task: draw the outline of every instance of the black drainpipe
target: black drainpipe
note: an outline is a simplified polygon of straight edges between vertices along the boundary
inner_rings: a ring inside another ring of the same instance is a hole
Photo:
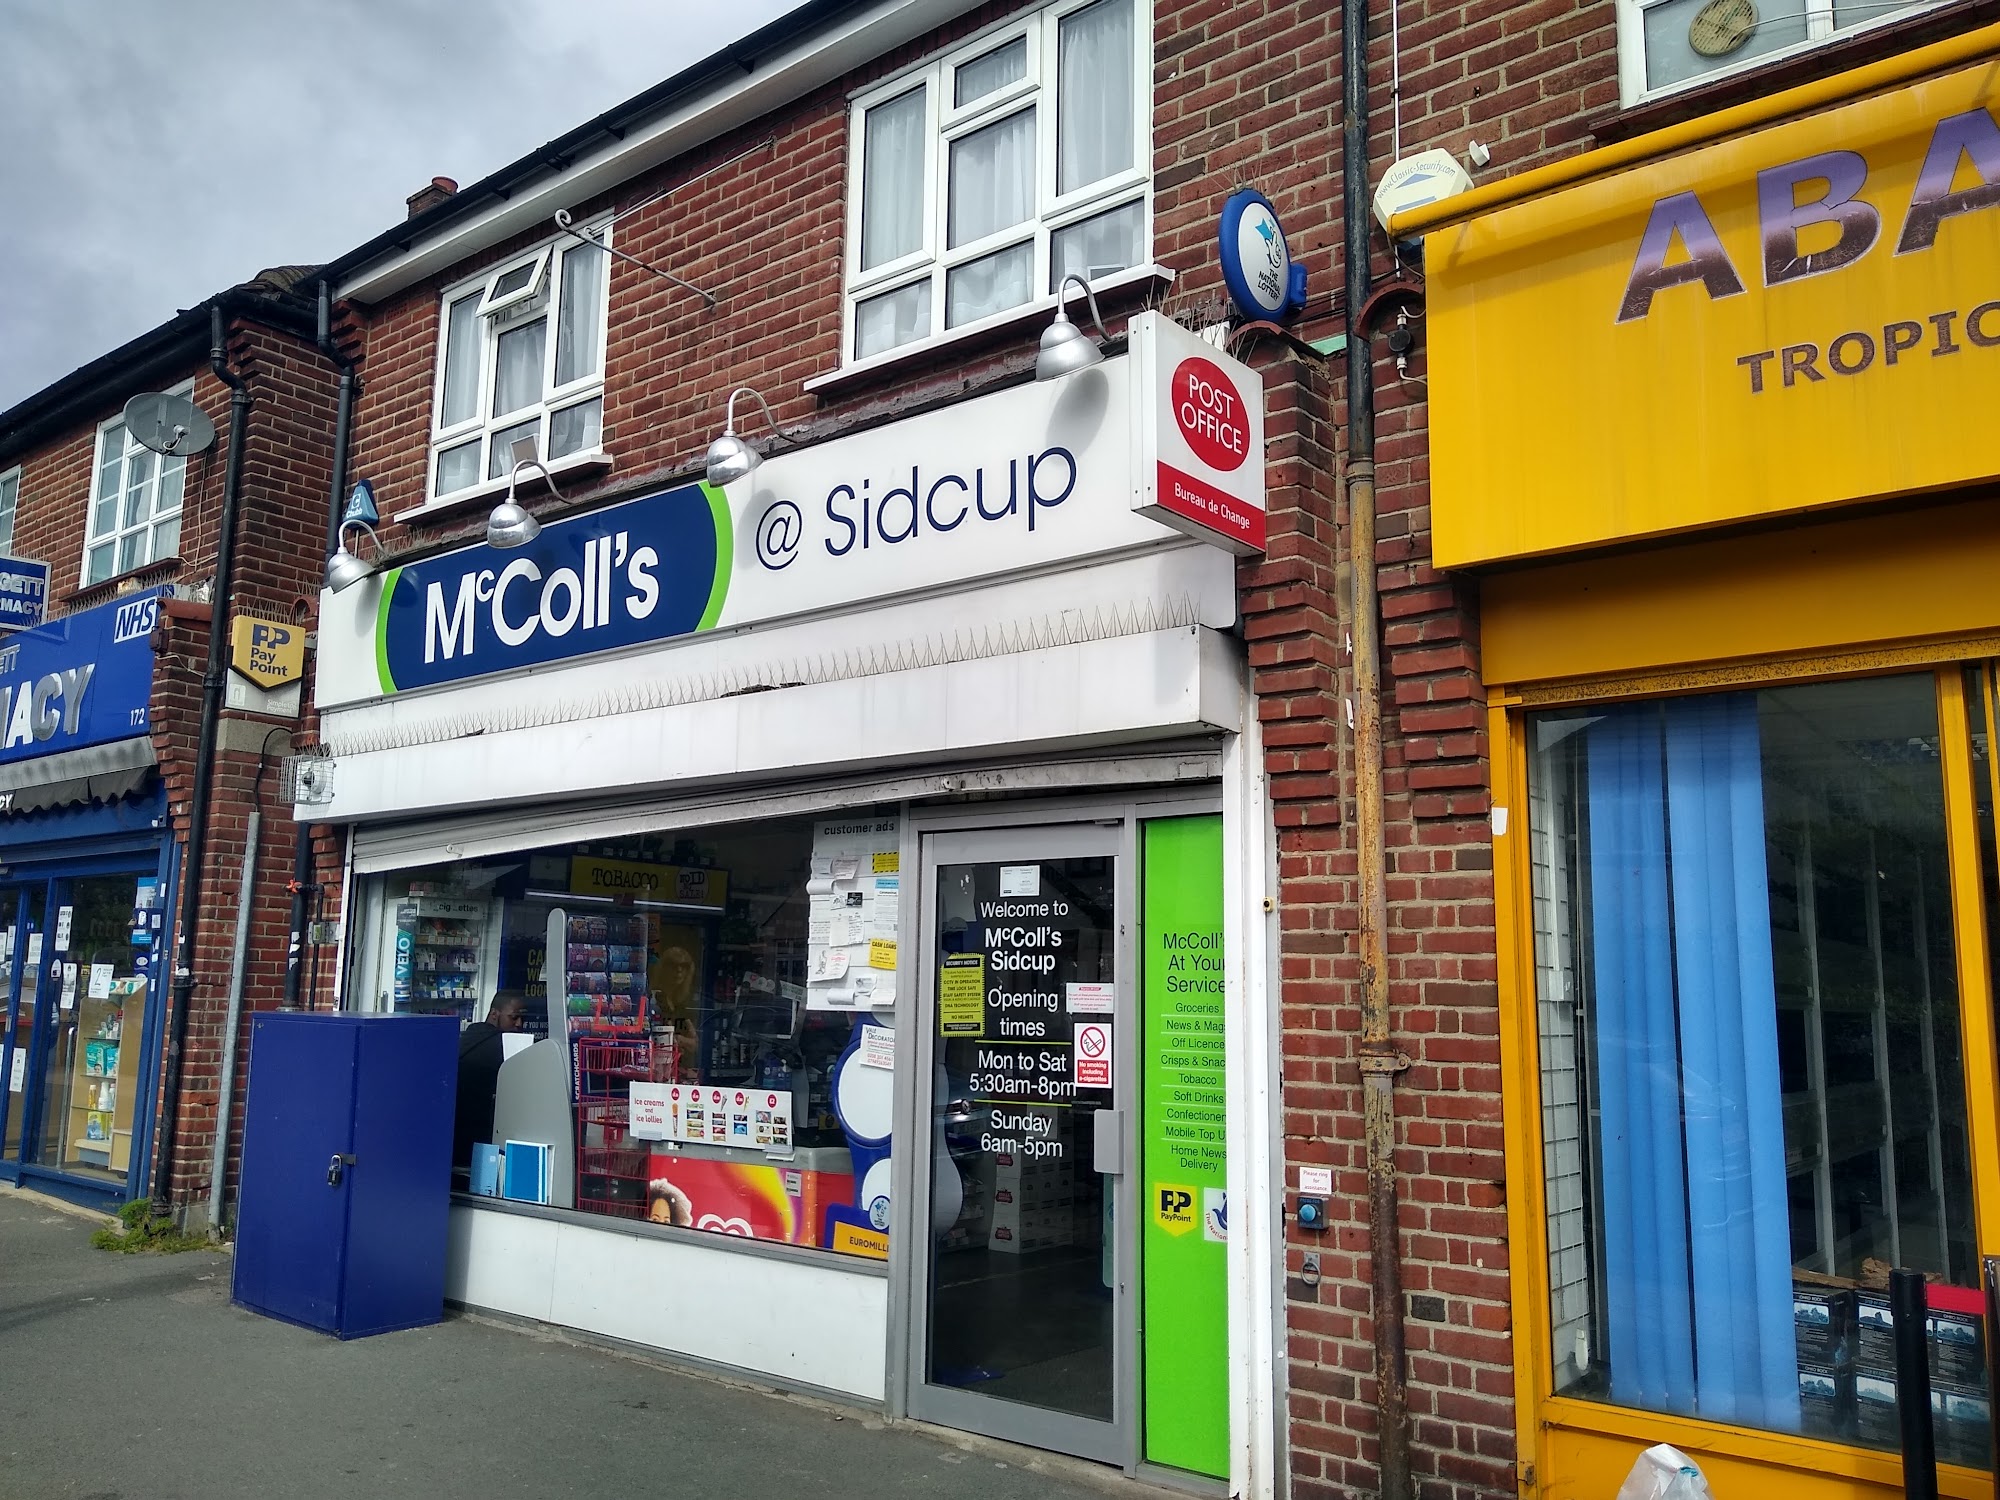
[[[1372,281],[1369,188],[1368,0],[1342,0],[1344,119],[1342,152],[1348,432],[1346,468],[1352,586],[1351,629],[1354,703],[1355,801],[1361,1025],[1357,1055],[1362,1084],[1381,1500],[1412,1500],[1405,1370],[1405,1337],[1395,1161],[1394,1078],[1407,1063],[1394,1046],[1388,972],[1381,662],[1376,554],[1375,431],[1372,341],[1367,323]]]
[[[185,1047],[194,985],[193,967],[207,839],[215,756],[226,681],[226,648],[244,448],[251,398],[247,384],[228,366],[224,341],[224,310],[219,302],[211,306],[211,369],[231,390],[229,440],[211,600],[210,630],[186,852],[182,865],[181,910],[175,933],[170,1029],[152,1171],[152,1198],[157,1212],[169,1209]]]
[[[319,284],[317,346],[339,371],[336,423],[331,471],[326,552],[329,557],[337,550],[348,462],[352,405],[357,383],[354,363],[343,355],[332,335],[331,288],[324,280]],[[297,1010],[301,1004],[305,934],[314,890],[312,828],[301,818],[296,823],[295,861],[289,888],[292,897],[284,995],[284,1007]]]

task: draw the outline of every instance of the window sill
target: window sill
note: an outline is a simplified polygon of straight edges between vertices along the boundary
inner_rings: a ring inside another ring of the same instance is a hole
[[[1044,324],[1051,320],[1058,301],[1053,294],[930,338],[909,343],[803,382],[802,391],[814,395],[836,395],[907,367],[925,364],[964,346],[1030,326]],[[1130,268],[1091,287],[1100,302],[1136,288],[1165,289],[1177,279],[1172,269],[1155,263]],[[1088,302],[1074,292],[1068,302],[1072,320],[1089,327]]]
[[[711,1251],[777,1260],[880,1279],[888,1274],[887,1263],[816,1247],[742,1237],[717,1232],[656,1224],[651,1221],[596,1214],[581,1210],[475,1195],[454,1188],[450,1198],[454,1207],[533,1218],[637,1238],[661,1240]]]
[[[404,525],[419,524],[451,517],[468,508],[507,493],[511,481],[505,477],[485,481],[414,508],[394,513],[390,519]],[[614,457],[607,452],[600,449],[568,455],[547,464],[549,473],[559,479],[574,473],[601,473],[614,467]]]
[[[1622,141],[1861,66],[1894,53],[1910,50],[2000,19],[2000,0],[1954,0],[1939,7],[1875,26],[1706,82],[1692,82],[1654,95],[1587,123],[1590,136],[1601,144]]]

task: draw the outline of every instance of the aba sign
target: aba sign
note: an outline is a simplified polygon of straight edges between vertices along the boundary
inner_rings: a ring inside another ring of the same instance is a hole
[[[0,557],[0,629],[24,629],[39,625],[44,617],[49,576],[49,563],[12,558]]]
[[[150,636],[159,618],[162,590],[153,590],[16,632],[0,643],[0,766],[70,749],[146,735],[154,659]]]
[[[732,555],[730,514],[721,491],[695,483],[545,526],[535,540],[518,550],[476,546],[394,569],[386,579],[377,663],[383,692],[396,692],[670,638],[712,626],[727,593]]]

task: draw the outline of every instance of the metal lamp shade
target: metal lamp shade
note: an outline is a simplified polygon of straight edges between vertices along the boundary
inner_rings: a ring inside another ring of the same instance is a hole
[[[706,480],[712,485],[722,487],[746,477],[760,464],[761,457],[754,448],[732,432],[727,431],[713,442],[706,455]]]
[[[511,549],[526,545],[537,537],[541,529],[539,521],[524,508],[510,498],[499,503],[490,514],[486,534],[487,543],[494,548]]]
[[[373,566],[346,549],[344,543],[328,562],[325,571],[325,586],[332,592],[340,592],[370,576],[374,570]]]
[[[1035,380],[1045,382],[1059,379],[1102,362],[1104,357],[1100,346],[1074,323],[1061,315],[1042,333],[1035,369]]]

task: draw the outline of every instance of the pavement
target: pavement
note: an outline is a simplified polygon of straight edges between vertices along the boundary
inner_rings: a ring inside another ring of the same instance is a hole
[[[227,1500],[231,1497],[424,1497],[429,1500],[586,1496],[601,1500],[663,1495],[697,1500],[1102,1500],[1107,1493],[1154,1494],[1105,1470],[685,1371],[545,1331],[459,1314],[434,1327],[344,1342],[249,1313],[229,1304],[230,1258],[225,1252],[120,1255],[91,1248],[88,1235],[103,1220],[29,1192],[0,1189],[0,1498],[12,1500]]]

